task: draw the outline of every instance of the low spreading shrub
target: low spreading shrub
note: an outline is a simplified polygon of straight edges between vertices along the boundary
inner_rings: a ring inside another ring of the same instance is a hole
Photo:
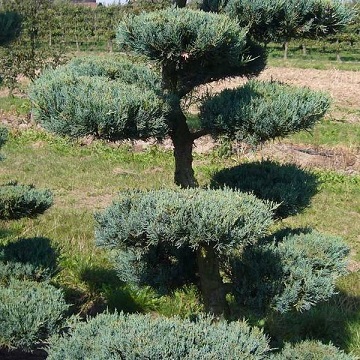
[[[281,353],[272,356],[270,360],[355,360],[357,359],[353,356],[345,353],[341,350],[330,344],[326,345],[318,341],[305,341],[300,343],[294,344],[287,344],[284,348]]]
[[[122,314],[102,314],[83,323],[78,323],[67,335],[51,337],[48,350],[48,360],[61,360],[94,359],[98,360],[133,359],[176,359],[181,360],[192,359],[253,359],[263,359],[269,348],[267,339],[260,329],[249,327],[245,322],[235,322],[229,323],[222,321],[214,321],[209,317],[202,317],[194,321],[159,317],[151,315],[127,315]]]
[[[63,317],[68,308],[64,300],[62,292],[51,285],[47,283],[41,283],[25,280],[19,280],[13,279],[5,286],[0,286],[0,346],[29,350],[35,348],[50,335],[54,334],[62,323]]]
[[[24,217],[30,217],[41,214],[51,206],[53,202],[53,197],[50,190],[41,190],[35,189],[35,187],[31,185],[18,185],[16,181],[5,185],[0,185],[0,219],[8,220],[9,219],[18,219]]]

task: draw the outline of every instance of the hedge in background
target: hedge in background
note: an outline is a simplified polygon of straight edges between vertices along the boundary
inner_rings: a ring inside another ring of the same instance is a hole
[[[229,323],[221,321],[214,321],[209,317],[201,317],[195,321],[158,317],[151,315],[127,315],[122,314],[101,314],[85,323],[78,323],[67,335],[51,337],[48,351],[48,360],[69,360],[92,359],[100,360],[131,359],[171,359],[175,360],[212,359],[238,359],[259,360],[264,358],[269,349],[267,338],[259,329],[249,327],[245,322],[235,322]]]
[[[12,279],[6,286],[0,286],[0,346],[19,348],[29,350],[36,347],[50,335],[54,334],[58,329],[68,308],[64,300],[62,292],[47,283],[41,283],[30,281]]]

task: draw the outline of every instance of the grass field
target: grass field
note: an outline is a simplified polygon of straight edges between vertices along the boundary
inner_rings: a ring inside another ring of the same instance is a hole
[[[81,141],[75,142],[51,135],[33,127],[26,129],[12,127],[10,139],[5,145],[2,152],[5,158],[0,167],[0,181],[4,183],[15,179],[22,183],[32,183],[38,187],[51,189],[55,196],[55,204],[43,215],[34,219],[24,219],[0,224],[1,233],[0,242],[4,244],[22,237],[42,236],[48,238],[51,246],[58,251],[59,272],[53,280],[56,285],[63,288],[74,312],[91,315],[106,308],[128,311],[157,312],[168,316],[176,314],[187,316],[201,311],[202,307],[197,291],[194,287],[186,287],[169,296],[160,297],[148,287],[136,292],[118,280],[108,261],[106,252],[94,246],[94,212],[103,210],[117,195],[119,191],[132,188],[140,189],[173,187],[173,158],[171,150],[155,145],[148,146],[144,151],[130,144],[109,144],[98,141]],[[321,183],[320,190],[314,197],[310,206],[302,213],[285,220],[278,226],[303,227],[310,226],[327,233],[341,236],[351,248],[350,273],[338,281],[338,294],[329,302],[318,306],[309,312],[289,316],[269,315],[260,319],[250,315],[249,322],[263,327],[273,340],[274,348],[284,340],[295,341],[309,337],[332,343],[359,356],[360,355],[360,174],[355,165],[348,172],[332,167],[310,165],[310,169],[317,175]],[[360,146],[360,103],[351,103],[349,107],[337,106],[336,120],[331,115],[316,126],[312,134],[302,132],[287,139],[282,143],[303,146],[312,149],[344,149],[358,157]],[[242,161],[251,159],[249,154],[235,153],[223,144],[211,151],[195,154],[194,163],[196,174],[202,186],[209,184],[214,173],[228,167],[236,166]],[[14,99],[0,98],[0,107],[3,121],[9,125],[28,110],[28,102],[23,99]],[[346,121],[349,113],[358,121]],[[196,118],[191,121],[196,127]]]

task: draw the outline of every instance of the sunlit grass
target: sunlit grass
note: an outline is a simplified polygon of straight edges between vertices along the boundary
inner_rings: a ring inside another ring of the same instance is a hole
[[[196,288],[183,288],[168,296],[160,296],[148,288],[134,289],[120,282],[109,261],[105,250],[97,248],[94,243],[94,212],[103,210],[117,195],[119,191],[131,188],[147,189],[152,188],[173,187],[173,152],[154,146],[142,151],[135,151],[129,144],[117,146],[98,141],[85,145],[35,130],[13,131],[2,152],[7,158],[1,163],[0,174],[2,183],[16,178],[20,183],[32,183],[39,187],[51,189],[55,195],[55,205],[43,215],[35,219],[26,219],[1,223],[1,243],[8,242],[20,237],[43,236],[50,239],[52,246],[58,249],[60,271],[52,281],[65,290],[68,302],[73,304],[73,311],[92,314],[107,308],[135,312],[154,311],[168,316],[173,315],[188,316],[202,310],[201,303]],[[297,324],[287,318],[269,316],[264,321],[264,327],[274,339],[294,339],[306,336],[306,331],[325,341],[331,341],[345,349],[359,354],[360,311],[359,298],[360,272],[355,272],[342,279],[339,284],[340,298],[335,298],[329,303],[320,306],[310,313],[296,316]],[[285,220],[280,226],[302,227],[311,226],[323,232],[342,236],[352,249],[351,259],[360,263],[360,175],[351,176],[327,171],[316,171],[321,183],[319,192],[313,199],[311,205],[303,213]],[[217,150],[208,154],[195,156],[195,170],[202,186],[210,183],[211,175],[224,168],[237,165],[238,158],[217,156],[221,153]]]

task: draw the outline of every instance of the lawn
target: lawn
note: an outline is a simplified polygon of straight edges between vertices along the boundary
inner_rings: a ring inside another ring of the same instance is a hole
[[[109,262],[105,251],[94,246],[94,212],[102,210],[115,199],[119,191],[135,188],[142,189],[173,187],[173,157],[171,149],[162,145],[122,143],[114,144],[88,139],[72,141],[51,135],[33,126],[26,127],[12,126],[10,119],[20,119],[28,105],[26,100],[1,98],[2,119],[11,129],[11,134],[1,153],[5,156],[0,169],[0,181],[4,183],[15,179],[22,183],[32,183],[37,187],[51,189],[55,196],[55,204],[45,214],[35,219],[26,219],[1,223],[1,245],[20,238],[39,236],[49,239],[50,246],[57,250],[59,270],[53,282],[64,289],[68,302],[72,304],[72,312],[92,315],[107,308],[135,312],[155,312],[169,316],[177,314],[185,317],[200,312],[202,307],[197,290],[193,287],[186,287],[169,296],[159,296],[152,290],[146,287],[137,292],[119,281]],[[280,144],[271,145],[258,151],[249,150],[239,151],[224,141],[211,150],[195,154],[194,163],[196,174],[202,186],[208,185],[217,171],[263,157],[280,159],[286,149],[305,149],[310,151],[338,154],[340,148],[344,156],[355,156],[355,162],[344,167],[336,162],[307,163],[306,167],[317,176],[321,184],[309,207],[300,214],[284,220],[278,227],[313,227],[323,232],[341,236],[351,248],[349,274],[338,281],[338,294],[328,303],[319,305],[309,312],[289,316],[269,315],[260,319],[233,309],[232,317],[249,315],[249,322],[264,328],[273,340],[273,347],[285,340],[295,341],[309,337],[332,343],[348,351],[360,356],[360,175],[357,159],[360,145],[359,115],[360,105],[354,101],[346,106],[335,95],[335,104],[330,115],[316,126],[312,134],[303,132],[286,139]],[[300,151],[298,155],[286,159],[300,163],[309,154]],[[191,124],[196,127],[196,117],[191,116]],[[348,121],[349,112],[355,121]]]

